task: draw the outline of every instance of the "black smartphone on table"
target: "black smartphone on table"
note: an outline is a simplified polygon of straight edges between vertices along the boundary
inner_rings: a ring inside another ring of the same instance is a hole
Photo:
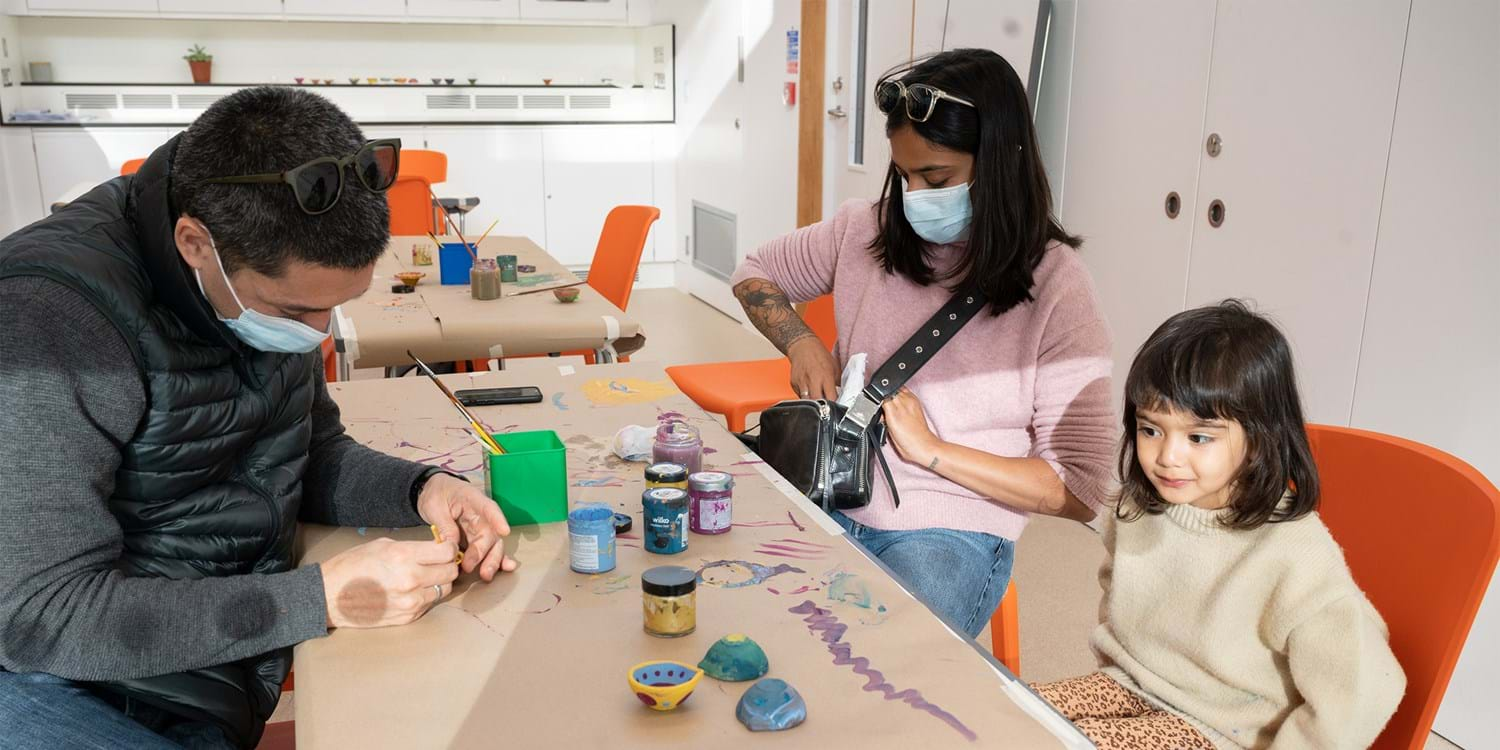
[[[454,394],[460,403],[467,407],[473,407],[493,405],[537,403],[541,401],[543,397],[539,388],[532,386],[518,387],[486,388],[459,390]]]

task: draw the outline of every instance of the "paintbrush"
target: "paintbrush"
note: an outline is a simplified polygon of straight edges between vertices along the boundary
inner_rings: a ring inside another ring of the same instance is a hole
[[[482,443],[495,455],[504,454],[504,451],[479,423],[477,419],[470,413],[456,397],[451,390],[438,379],[433,371],[421,360],[414,355],[411,351],[407,349],[407,353],[451,402],[469,424]]]
[[[507,297],[519,296],[544,292],[553,290],[580,286],[586,284],[586,280],[573,283],[526,290],[512,293],[505,295]]]
[[[454,234],[458,236],[473,260],[477,261],[477,246],[471,246],[461,233],[451,217],[446,210],[442,210],[441,212],[446,221],[447,225]],[[429,194],[434,205],[441,207],[440,201],[429,187]]]
[[[495,219],[492,223],[475,243],[477,251],[477,246],[483,242],[483,241],[498,223],[498,219]]]

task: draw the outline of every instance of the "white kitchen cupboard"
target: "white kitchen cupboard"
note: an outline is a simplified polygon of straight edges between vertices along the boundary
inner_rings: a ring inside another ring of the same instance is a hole
[[[520,0],[520,17],[524,20],[563,21],[610,21],[623,23],[627,20],[628,14],[627,0]]]
[[[516,20],[520,18],[520,9],[519,0],[407,0],[406,15],[413,19],[431,18],[459,22],[466,20]]]
[[[406,12],[406,0],[284,0],[284,11],[289,16],[352,17],[366,16],[371,17],[394,18],[404,16]]]
[[[1208,82],[1214,15],[1213,4],[1190,0],[1154,0],[1148,4],[1090,3],[1078,9],[1072,40],[1079,55],[1074,64],[1065,168],[1051,177],[1066,186],[1059,213],[1065,229],[1085,240],[1079,254],[1091,270],[1114,337],[1114,394],[1117,402],[1135,350],[1163,320],[1182,309],[1193,233],[1202,113]],[[1129,65],[1090,55],[1086,51],[1107,49],[1131,39]],[[1175,198],[1175,217],[1169,215],[1168,201]]]
[[[607,213],[617,205],[630,204],[654,205],[652,186],[653,174],[651,132],[645,127],[578,127],[548,128],[542,132],[545,175],[547,251],[565,265],[586,265],[590,263]],[[647,258],[654,253],[648,238]]]
[[[1298,0],[1218,0],[1203,139],[1196,145],[1207,157],[1201,159],[1186,304],[1190,307],[1233,296],[1249,297],[1278,320],[1292,339],[1307,419],[1314,422],[1348,424],[1391,134],[1410,0],[1305,3]],[[1222,226],[1211,226],[1214,200],[1225,206]],[[1216,134],[1223,140],[1217,157],[1207,154],[1205,143]]]
[[[280,17],[282,13],[282,0],[157,0],[158,9],[163,14],[194,16],[229,15],[256,18],[271,16]]]
[[[0,238],[43,217],[45,213],[42,195],[39,188],[36,158],[31,134],[29,128],[0,127]]]
[[[26,0],[27,8],[32,11],[45,12],[76,12],[83,13],[92,12],[115,13],[156,13],[158,9],[157,0]]]
[[[100,183],[117,176],[124,162],[134,158],[144,158],[180,131],[180,128],[111,128],[80,128],[34,129],[33,136],[41,195],[46,205],[80,183]]]
[[[482,202],[467,215],[466,235],[476,238],[497,218],[494,235],[525,236],[550,252],[547,210],[544,199],[543,133],[542,129],[503,127],[429,127],[425,129],[427,149],[444,152],[448,157],[448,179],[434,189],[442,197],[478,196]],[[559,205],[557,211],[571,211],[568,205]]]

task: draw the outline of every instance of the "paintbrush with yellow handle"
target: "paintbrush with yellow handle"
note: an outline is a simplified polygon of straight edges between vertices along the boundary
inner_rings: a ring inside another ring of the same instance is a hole
[[[408,354],[457,409],[468,423],[479,439],[492,454],[499,455],[505,452],[479,423],[477,419],[467,410],[448,387],[441,382],[433,371],[421,360],[414,355],[411,351],[407,350]]]

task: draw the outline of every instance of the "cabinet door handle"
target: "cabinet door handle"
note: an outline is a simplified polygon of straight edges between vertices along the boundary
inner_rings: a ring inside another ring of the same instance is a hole
[[[1208,210],[1208,219],[1211,226],[1215,228],[1219,227],[1223,224],[1226,214],[1226,207],[1222,200],[1216,199],[1210,203]]]

